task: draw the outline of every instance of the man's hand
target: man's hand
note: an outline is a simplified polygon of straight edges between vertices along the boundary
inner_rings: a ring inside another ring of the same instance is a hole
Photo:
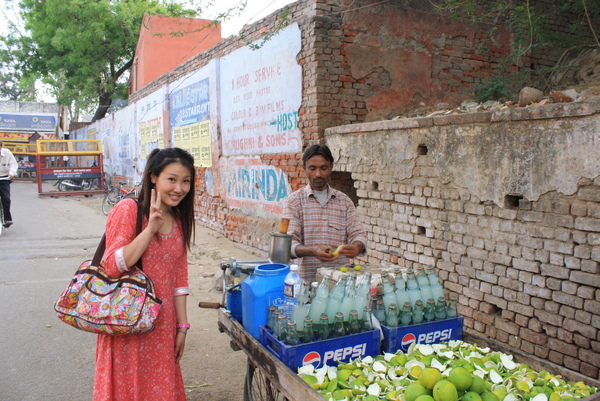
[[[12,181],[14,177],[14,174],[9,174],[8,176],[9,180],[11,180]]]
[[[339,249],[339,254],[341,254],[350,259],[351,259],[357,256],[360,252],[362,248],[362,244],[357,242],[358,243],[352,244],[346,244],[342,245],[340,251]]]

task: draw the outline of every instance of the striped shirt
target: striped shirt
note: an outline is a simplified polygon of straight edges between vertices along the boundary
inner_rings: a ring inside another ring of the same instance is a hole
[[[326,204],[321,205],[315,196],[311,187],[307,185],[291,194],[286,200],[284,207],[283,217],[291,219],[287,233],[292,235],[292,246],[299,244],[310,247],[321,246],[330,246],[333,250],[343,244],[351,244],[356,241],[362,242],[363,246],[362,254],[366,253],[367,237],[350,198],[341,191],[329,187]],[[321,267],[340,266],[348,266],[350,262],[348,258],[340,254],[336,260],[329,262],[323,262],[315,257],[304,257],[299,263],[299,274],[304,280],[315,281],[317,269]]]

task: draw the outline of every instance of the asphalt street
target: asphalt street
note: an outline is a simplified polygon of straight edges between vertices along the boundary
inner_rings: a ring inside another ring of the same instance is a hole
[[[58,198],[38,197],[36,184],[29,182],[14,182],[11,187],[13,226],[3,230],[0,240],[0,339],[0,400],[60,400],[91,399],[94,366],[95,336],[72,328],[58,320],[53,308],[54,303],[81,262],[92,256],[103,232],[106,218],[102,213],[82,204],[79,196]]]

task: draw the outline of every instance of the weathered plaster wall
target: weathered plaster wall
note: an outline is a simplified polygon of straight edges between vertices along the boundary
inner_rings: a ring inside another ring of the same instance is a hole
[[[326,142],[336,153],[336,169],[351,173],[359,200],[358,212],[368,232],[369,250],[363,262],[411,266],[417,263],[437,266],[446,290],[459,296],[459,313],[464,316],[466,327],[529,353],[595,378],[600,374],[600,104],[573,103],[488,113],[478,113],[436,118],[418,118],[336,127],[326,131]],[[504,195],[514,195],[513,202],[504,203]]]

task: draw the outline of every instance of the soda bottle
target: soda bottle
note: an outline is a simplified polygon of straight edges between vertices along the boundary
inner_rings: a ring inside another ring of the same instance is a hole
[[[324,313],[320,315],[319,324],[317,336],[319,340],[326,340],[328,339],[330,334],[329,325],[329,320],[327,314]]]
[[[358,313],[355,309],[351,309],[349,316],[350,315],[348,323],[348,328],[347,333],[350,334],[356,334],[361,332],[361,329],[358,317]]]
[[[383,296],[384,310],[388,312],[390,305],[394,304],[395,305],[397,301],[393,286],[390,280],[389,273],[385,273],[381,276]]]
[[[412,323],[414,324],[418,324],[423,322],[424,318],[424,310],[423,303],[419,300],[418,300],[415,305],[412,312]]]
[[[435,267],[429,266],[426,270],[427,276],[430,283],[433,297],[432,297],[435,301],[441,297],[445,297],[445,293],[439,279],[439,276]]]
[[[331,336],[334,337],[341,337],[346,335],[346,333],[344,325],[344,317],[342,312],[337,312],[335,317],[334,319],[333,328],[331,332]]]
[[[428,299],[427,304],[424,308],[424,318],[426,322],[430,322],[435,320],[435,301],[432,298]]]
[[[319,282],[316,281],[311,283],[310,298],[310,302],[315,299],[317,290],[319,285]]]
[[[276,312],[277,308],[275,305],[270,305],[272,306],[269,306],[268,316],[267,323],[268,328],[273,332],[276,319],[275,310]]]
[[[406,326],[411,324],[412,318],[412,308],[411,304],[407,302],[403,306],[403,307],[400,318],[400,322],[402,326]]]
[[[289,272],[286,276],[284,280],[284,313],[287,318],[290,319],[292,318],[292,314],[294,307],[297,303],[297,298],[300,288],[302,281],[298,273],[298,265],[292,264]]]
[[[386,325],[389,327],[397,327],[399,322],[396,304],[391,304],[388,309],[388,312],[386,316]]]
[[[422,296],[421,301],[426,302],[429,298],[433,298],[431,287],[428,277],[423,266],[418,266],[415,273],[416,277]]]
[[[331,280],[327,275],[321,282],[317,290],[314,298],[311,303],[311,306],[309,310],[309,315],[313,321],[313,325],[315,321],[320,323],[321,314],[324,313],[327,305]]]
[[[397,270],[395,273],[396,295],[396,305],[404,305],[405,302],[410,302],[410,298],[408,293],[406,289],[406,282],[401,271]]]
[[[352,309],[355,309],[358,313],[358,317],[359,321],[364,320],[364,311],[365,307],[369,304],[370,298],[371,283],[372,275],[369,271],[363,274],[363,275],[359,285],[357,291],[353,304]]]
[[[376,307],[373,313],[375,317],[380,322],[383,324],[386,320],[386,313],[384,309],[384,305],[383,300],[379,298],[376,303]]]
[[[336,314],[341,311],[341,307],[345,292],[345,289],[347,281],[347,276],[341,275],[338,281],[330,293],[325,311],[329,318],[330,324],[334,324]]]
[[[439,297],[435,308],[435,319],[437,320],[441,320],[446,319],[447,315],[446,314],[446,306],[447,308],[445,297]]]
[[[309,315],[304,320],[304,329],[302,338],[304,343],[309,343],[313,341],[314,341],[314,335],[313,322]]]
[[[452,318],[457,317],[458,313],[457,312],[457,307],[458,299],[457,295],[453,294],[451,294],[449,300],[447,304],[446,315],[447,318]]]
[[[286,340],[285,342],[289,345],[297,345],[299,344],[299,340],[297,330],[296,322],[293,320],[288,320],[287,323],[286,336]]]
[[[366,306],[364,310],[364,317],[362,323],[363,332],[364,331],[371,331],[375,328],[373,328],[372,317],[372,311],[370,306]]]
[[[418,283],[415,276],[414,270],[412,268],[407,271],[408,278],[407,283],[408,292],[410,299],[411,306],[415,304],[417,300],[421,299],[422,301],[422,296],[419,287]]]
[[[300,287],[297,297],[297,302],[293,309],[292,314],[292,320],[299,322],[297,325],[297,331],[304,331],[304,318],[308,315],[309,311],[309,307],[308,302],[309,298],[310,284],[307,282],[303,281]]]
[[[347,324],[349,321],[350,316],[350,312],[353,308],[356,295],[356,276],[354,273],[350,273],[345,287],[345,292],[344,297],[342,303],[340,307],[340,312],[342,312],[344,317],[344,322]]]
[[[287,321],[287,320],[286,316],[282,313],[277,315],[279,316],[278,317],[275,326],[274,336],[279,340],[284,341],[286,337]]]

